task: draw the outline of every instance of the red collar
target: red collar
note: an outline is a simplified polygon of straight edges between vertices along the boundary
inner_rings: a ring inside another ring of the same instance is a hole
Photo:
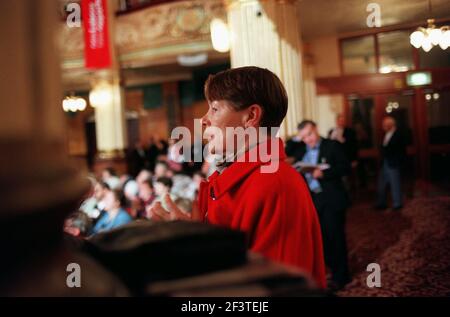
[[[256,169],[263,165],[269,164],[270,161],[283,160],[287,157],[284,150],[284,142],[279,138],[272,138],[258,144],[258,145],[244,153],[245,161],[239,161],[239,159],[224,170],[222,174],[220,174],[216,171],[207,179],[212,187],[211,197],[216,199],[218,198],[246,177]],[[273,152],[272,149],[274,142],[278,143],[278,150],[276,147]],[[254,159],[251,161],[248,159]]]

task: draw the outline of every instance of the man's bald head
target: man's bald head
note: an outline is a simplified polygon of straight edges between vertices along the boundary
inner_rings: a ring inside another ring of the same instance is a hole
[[[385,132],[387,132],[395,128],[396,126],[396,121],[393,117],[389,116],[385,116],[387,117],[384,117],[382,123],[382,127]]]

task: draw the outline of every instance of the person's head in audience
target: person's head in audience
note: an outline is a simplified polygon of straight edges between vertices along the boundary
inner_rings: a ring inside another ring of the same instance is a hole
[[[108,212],[109,213],[114,213],[119,211],[124,207],[126,203],[125,198],[123,191],[118,189],[113,189],[115,190],[110,190],[106,192],[104,200],[105,203],[104,210]]]
[[[303,142],[308,146],[311,147],[315,147],[319,141],[320,140],[320,136],[315,122],[311,120],[303,120],[298,126],[298,135]]]
[[[120,182],[120,186],[123,188],[126,184],[126,183],[134,178],[128,174],[122,174],[119,178]]]
[[[110,189],[109,185],[106,182],[100,181],[96,183],[94,190],[94,196],[97,201],[101,201],[104,199],[106,192],[110,190]]]
[[[155,176],[157,179],[161,177],[167,177],[167,175],[169,171],[169,167],[167,163],[163,161],[158,161],[156,164],[154,172]]]
[[[133,179],[130,179],[124,184],[123,189],[125,197],[131,202],[138,198],[139,191],[139,186],[137,182]]]
[[[152,180],[148,179],[139,184],[139,192],[138,194],[140,199],[145,202],[150,201],[154,195],[154,190],[152,182]]]
[[[186,198],[177,198],[174,202],[180,210],[186,213],[191,213],[192,211],[192,201]]]
[[[166,173],[165,175],[167,175],[164,177],[172,178],[173,178],[173,177],[176,173],[175,171],[169,168]],[[182,173],[182,170],[181,170],[177,173]]]
[[[173,183],[171,179],[167,177],[159,177],[156,181],[154,187],[155,193],[157,197],[162,198],[167,194],[170,194],[170,191],[173,185]]]
[[[396,128],[396,120],[391,116],[386,116],[385,118],[384,116],[382,123],[382,127],[385,132],[388,132]]]
[[[95,198],[95,189],[97,185],[98,182],[97,181],[95,178],[95,177],[89,175],[87,178],[89,182],[90,187],[89,190],[84,197],[84,199],[87,199],[93,197]]]
[[[344,115],[342,114],[338,114],[336,117],[336,125],[338,128],[342,128],[342,129],[346,127],[346,120]]]
[[[64,229],[65,232],[77,237],[86,237],[91,230],[93,224],[91,220],[88,215],[81,211],[77,211],[72,214],[65,220]]]
[[[150,180],[152,177],[152,172],[146,169],[144,169],[140,171],[136,178],[136,182],[139,184],[147,180]]]
[[[116,172],[114,168],[111,167],[105,168],[102,173],[102,180],[108,184],[111,189],[117,189],[121,187],[121,185],[120,178],[118,177]]]
[[[114,168],[110,167],[106,167],[102,172],[102,180],[105,181],[112,177],[117,177],[117,174]]]

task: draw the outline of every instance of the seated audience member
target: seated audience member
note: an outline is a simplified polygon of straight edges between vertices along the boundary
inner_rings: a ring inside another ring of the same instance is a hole
[[[156,180],[161,177],[167,177],[169,173],[169,167],[167,163],[163,161],[158,161],[156,164],[154,172],[153,180],[154,184]]]
[[[91,187],[80,207],[79,209],[91,218],[96,218],[99,216],[99,212],[97,208],[97,204],[98,202],[96,198],[96,193],[95,189],[97,184],[97,182],[95,178],[89,176],[88,179],[90,182]]]
[[[96,209],[96,212],[91,215],[94,215],[90,218],[97,219],[104,210],[105,205],[105,201],[104,200],[108,191],[110,191],[110,188],[108,184],[104,182],[100,181],[101,182],[97,182],[94,188],[94,196],[97,202],[95,209]]]
[[[150,206],[154,201],[156,199],[156,195],[154,189],[152,181],[148,179],[139,184],[139,191],[138,196],[140,201],[140,205],[139,209],[137,213],[137,218],[145,218],[146,216],[146,208]]]
[[[156,197],[156,198],[151,205],[146,208],[146,210],[147,218],[151,218],[151,213],[150,215],[149,211],[153,206],[156,202],[162,203],[160,204],[167,209],[168,209],[168,207],[166,203],[165,197],[168,196],[172,201],[176,199],[177,198],[170,194],[173,183],[171,179],[167,177],[161,177],[156,180],[156,181],[154,185],[154,189]]]
[[[159,199],[163,198],[166,194],[170,194],[172,186],[173,186],[173,182],[170,178],[166,177],[161,177],[157,179],[154,186],[156,197]]]
[[[104,169],[102,173],[102,180],[106,183],[107,183],[111,190],[112,189],[116,189],[120,188],[121,184],[120,179],[117,175],[116,171],[111,167]]]
[[[145,181],[150,179],[151,180],[153,175],[152,172],[146,169],[144,169],[140,171],[136,178],[136,182],[139,184],[140,184]]]
[[[134,180],[134,179],[131,175],[127,174],[123,174],[119,176],[120,183],[120,187],[123,189],[125,187],[126,183],[130,181],[130,180]]]
[[[131,179],[124,183],[123,188],[124,193],[127,199],[131,200],[138,196],[139,192],[139,187],[138,182],[133,179]]]
[[[102,215],[95,225],[91,233],[96,234],[100,232],[110,230],[115,228],[126,224],[132,221],[132,219],[128,213],[123,209],[124,199],[124,195],[122,191],[117,189],[108,191],[105,196],[105,206],[104,208],[106,212]]]
[[[87,214],[81,211],[77,211],[70,215],[65,221],[64,227],[64,231],[69,234],[76,237],[80,237],[84,238],[88,235],[92,228],[92,221]]]
[[[130,179],[124,184],[123,189],[126,200],[126,204],[125,208],[128,213],[134,218],[136,218],[138,213],[140,209],[139,188],[138,184],[134,179]]]

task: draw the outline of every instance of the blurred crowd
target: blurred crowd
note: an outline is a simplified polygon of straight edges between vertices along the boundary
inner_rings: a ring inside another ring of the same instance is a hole
[[[198,147],[192,146],[190,153],[183,153],[183,140],[157,141],[151,138],[146,147],[141,142],[137,142],[134,149],[128,154],[128,169],[131,173],[118,175],[113,168],[105,168],[99,178],[89,177],[91,188],[78,210],[66,220],[65,231],[75,236],[86,237],[121,226],[135,220],[159,220],[152,210],[156,203],[160,203],[164,211],[170,211],[172,202],[189,218],[200,187],[200,183],[215,171],[215,166],[207,161],[197,162],[193,159],[196,150],[203,150],[203,146]],[[328,283],[335,289],[340,289],[352,279],[349,272],[345,228],[346,210],[351,204],[349,177],[358,167],[358,148],[356,140],[356,132],[347,126],[343,115],[336,117],[336,127],[330,130],[327,138],[320,136],[315,121],[305,120],[298,124],[298,134],[286,142],[286,153],[289,161],[303,177],[307,184],[320,222],[325,260],[332,273],[332,281]],[[400,210],[403,206],[400,175],[402,166],[406,156],[406,144],[400,130],[398,130],[395,118],[388,116],[381,121],[385,134],[380,146],[381,162],[375,208],[380,209],[387,209],[387,187],[391,188],[392,204],[393,210]]]
[[[152,215],[150,209],[156,202],[160,202],[164,208],[165,202],[164,198],[167,194],[180,210],[188,214],[192,211],[193,203],[196,198],[201,181],[211,174],[212,168],[207,162],[201,163],[195,163],[180,154],[177,143],[172,140],[168,142],[151,138],[146,146],[140,140],[127,156],[129,174],[120,174],[112,167],[105,168],[102,172],[100,177],[88,176],[91,188],[81,204],[79,210],[74,213],[65,221],[65,232],[80,237],[88,237],[94,234],[121,226],[137,219],[144,220],[151,219]]]

